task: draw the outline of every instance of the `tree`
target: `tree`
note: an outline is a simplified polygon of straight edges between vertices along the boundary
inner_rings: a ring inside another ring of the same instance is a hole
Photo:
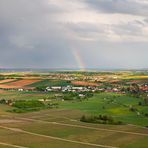
[[[148,105],[148,95],[146,93],[143,98],[144,101],[144,105]]]
[[[138,84],[134,83],[129,87],[128,86],[127,91],[131,94],[137,97],[140,97],[141,92]]]

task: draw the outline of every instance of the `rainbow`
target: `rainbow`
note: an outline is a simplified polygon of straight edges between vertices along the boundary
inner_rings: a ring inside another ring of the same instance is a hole
[[[73,57],[74,55],[75,60],[77,63],[78,68],[81,68],[79,69],[84,71],[85,69],[85,64],[82,59],[81,55],[78,50],[74,49],[72,51]]]

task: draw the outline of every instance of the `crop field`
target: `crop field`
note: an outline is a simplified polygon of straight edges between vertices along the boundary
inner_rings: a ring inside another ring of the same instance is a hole
[[[40,92],[26,92],[12,91],[8,91],[0,90],[1,95],[0,93],[1,98],[5,98],[6,100],[10,99],[15,100],[21,100],[25,99],[27,100],[36,99],[34,100],[40,99],[52,97],[54,94],[52,93],[46,93],[42,92],[44,93]]]
[[[23,115],[19,115],[14,116],[10,115],[2,116],[1,119],[5,122],[0,122],[0,138],[2,143],[6,143],[14,145],[22,146],[27,147],[41,147],[58,147],[61,143],[65,147],[88,147],[124,147],[137,147],[146,148],[147,144],[148,132],[147,130],[141,127],[128,125],[121,125],[117,126],[109,125],[99,125],[87,124],[83,123],[78,120],[80,114],[83,114],[79,111],[75,110],[62,110],[58,109],[56,110],[48,110],[37,113],[30,113]]]
[[[24,88],[26,86],[39,81],[41,80],[33,80],[27,79],[29,80],[23,79],[25,80],[19,80],[12,82],[10,82],[6,84],[0,84],[0,88]]]
[[[141,115],[137,115],[137,113],[129,110],[129,106],[131,105],[137,108],[139,112],[141,112],[148,113],[148,111],[147,106],[141,107],[142,106],[138,106],[139,98],[130,97],[123,95],[119,94],[107,93],[102,93],[94,95],[93,97],[87,100],[81,101],[68,101],[60,102],[62,101],[57,101],[54,99],[52,99],[54,97],[54,93],[50,93],[32,92],[27,92],[7,91],[0,91],[1,93],[1,97],[6,99],[19,100],[37,100],[47,98],[51,98],[51,103],[52,102],[58,102],[59,104],[59,108],[81,110],[79,111],[85,112],[82,114],[91,114],[95,115],[100,114],[111,115],[118,120],[120,120],[126,123],[135,124],[145,126],[147,126],[148,120],[148,118]]]
[[[0,84],[7,83],[14,81],[16,80],[14,79],[6,79],[4,80],[0,80]]]
[[[141,75],[139,76],[128,76],[124,78],[126,79],[148,79],[148,76],[146,75]]]
[[[128,123],[141,125],[146,126],[148,125],[148,118],[143,116],[138,116],[137,113],[133,112],[129,110],[129,106],[131,105],[138,108],[139,112],[143,112],[148,113],[148,109],[147,106],[143,107],[139,107],[138,104],[139,100],[138,98],[130,97],[123,95],[119,94],[107,93],[100,93],[102,94],[97,94],[93,97],[88,100],[81,102],[72,102],[74,103],[68,102],[63,102],[61,103],[61,107],[71,109],[77,109],[90,114],[105,114],[114,116],[117,119],[119,119],[124,122],[128,122]]]
[[[44,80],[30,84],[31,85],[27,85],[30,87],[34,87],[47,86],[66,86],[72,84],[68,81],[60,80],[52,80],[46,79]]]
[[[72,83],[73,85],[86,86],[99,86],[99,84],[95,83],[88,82],[84,81],[73,81]]]
[[[57,148],[61,147],[66,148],[124,148],[147,148],[148,142],[148,117],[147,92],[143,92],[140,88],[147,87],[147,74],[144,73],[144,75],[131,72],[109,73],[88,73],[78,72],[60,73],[61,72],[53,74],[36,74],[14,73],[10,75],[7,73],[1,76],[5,79],[0,81],[0,148]],[[50,87],[52,86],[56,86],[76,88],[91,88],[90,92],[78,90],[65,92],[60,90],[51,91],[39,90],[35,89],[38,87]],[[84,116],[91,120],[88,122],[81,120]],[[113,122],[105,122],[104,119],[100,119],[99,117],[107,119],[111,119]],[[23,91],[19,91],[19,88],[23,88]],[[87,76],[88,80],[84,81]],[[98,89],[97,92],[93,90]],[[35,79],[30,79],[32,77]]]
[[[77,102],[73,103],[67,102],[62,102],[59,109],[55,109],[45,110],[38,112],[19,114],[5,112],[13,107],[0,106],[0,142],[3,143],[32,148],[44,147],[50,147],[57,148],[61,143],[65,147],[86,147],[90,148],[95,147],[127,147],[131,148],[133,147],[142,148],[146,148],[148,137],[148,130],[141,126],[148,123],[147,119],[141,118],[138,119],[137,115],[134,114],[125,109],[125,110],[119,107],[116,109],[117,106],[106,105],[110,107],[104,111],[101,107],[104,103],[104,97],[108,98],[108,97],[114,95],[109,93],[110,94],[98,94],[92,98],[83,102]],[[127,124],[123,125],[109,125],[85,123],[79,121],[80,117],[84,114],[96,114],[99,113],[119,115],[126,122],[126,115],[129,120],[130,125]],[[123,96],[117,95],[116,99],[120,102],[128,104],[136,104],[138,100],[132,100],[136,98],[127,98],[123,101],[121,100]],[[36,92],[31,94],[36,95],[36,100],[38,95]],[[134,119],[129,119],[132,115]],[[137,118],[137,121],[132,121]],[[137,126],[139,122],[140,126]],[[132,124],[137,124],[136,126]],[[42,94],[43,96],[46,94]]]

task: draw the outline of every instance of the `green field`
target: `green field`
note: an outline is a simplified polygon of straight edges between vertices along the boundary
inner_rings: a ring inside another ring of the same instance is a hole
[[[139,98],[131,97],[125,95],[110,93],[99,93],[101,94],[97,94],[93,97],[81,102],[62,102],[61,104],[61,108],[73,109],[77,109],[83,111],[85,115],[85,113],[86,113],[98,115],[100,114],[111,115],[118,120],[125,122],[125,123],[134,124],[145,126],[147,126],[148,124],[148,118],[141,115],[138,116],[136,113],[129,110],[129,106],[132,105],[132,106],[137,108],[139,112],[143,112],[147,113],[148,111],[147,106],[142,107],[138,106]]]
[[[147,120],[141,117],[141,119],[122,105],[127,104],[137,105],[138,99],[116,94],[108,93],[101,93],[95,95],[87,100],[81,102],[65,101],[60,104],[59,109],[50,109],[37,112],[24,113],[20,114],[6,112],[6,110],[13,108],[5,105],[0,105],[0,127],[0,142],[19,146],[23,146],[31,148],[47,148],[45,147],[57,148],[62,145],[66,148],[73,148],[77,147],[82,148],[85,146],[87,148],[99,147],[99,148],[108,146],[126,148],[131,148],[135,147],[139,148],[146,148],[148,139],[148,130],[144,128],[127,124],[123,125],[112,125],[96,124],[86,123],[80,122],[80,117],[84,114],[105,114],[114,116],[117,120],[120,116],[124,122],[140,125],[145,125],[147,122]],[[112,99],[116,99],[118,103],[122,104],[121,106],[107,102]],[[33,92],[29,95],[39,94]],[[102,106],[106,105],[104,110]],[[40,93],[44,96],[46,94]],[[9,147],[7,146],[0,146],[3,147]],[[26,94],[25,92],[21,94]],[[11,128],[12,129],[6,129]]]
[[[24,100],[24,99],[28,100],[29,98],[29,100],[34,99],[38,100],[39,99],[48,98],[49,96],[49,98],[53,96],[54,95],[51,91],[51,93],[39,92],[33,91],[35,92],[29,91],[30,92],[23,91],[25,92],[13,91],[8,91],[8,92],[0,94],[0,98],[10,99],[14,100],[12,99],[17,100]]]
[[[83,148],[84,146],[88,148],[99,147],[99,148],[107,146],[126,148],[127,147],[131,148],[140,146],[140,148],[146,148],[148,143],[147,144],[148,136],[148,131],[145,129],[139,127],[127,125],[105,125],[89,124],[83,123],[78,120],[83,113],[79,111],[75,110],[53,109],[55,110],[47,110],[39,112],[30,113],[18,115],[13,116],[9,114],[9,115],[1,117],[1,122],[3,119],[3,123],[0,124],[1,128],[0,129],[0,136],[1,142],[12,144],[19,145],[32,148],[38,148],[45,147],[57,148],[61,145],[67,148],[72,147],[72,148],[76,147]],[[70,141],[64,141],[68,139]],[[96,146],[92,145],[91,144],[95,144]]]
[[[47,80],[43,80],[39,82],[34,83],[28,86],[33,87],[34,87],[47,86],[45,87],[50,86],[65,86],[70,85],[70,81],[58,80],[53,80],[45,79]]]
[[[52,103],[56,103],[55,102],[59,104],[59,108],[64,109],[74,109],[82,111],[84,115],[86,114],[97,115],[101,115],[99,114],[106,115],[110,115],[114,117],[117,120],[123,121],[126,124],[134,124],[143,126],[147,126],[148,124],[148,118],[143,116],[142,114],[137,116],[137,112],[133,112],[129,110],[129,107],[132,106],[137,109],[139,113],[148,113],[148,111],[147,106],[139,106],[138,104],[142,99],[143,98],[138,98],[125,95],[121,94],[109,93],[97,93],[92,97],[85,100],[80,101],[78,100],[74,100],[61,102],[60,100],[53,99],[55,94],[54,92],[48,92],[50,93],[42,92],[24,92],[12,91],[11,91],[1,94],[0,95],[1,98],[16,100],[33,100],[46,99],[50,99]]]
[[[66,148],[96,148],[94,147],[103,148],[147,148],[148,142],[148,117],[146,116],[148,113],[148,106],[144,102],[144,97],[147,93],[138,96],[128,92],[124,93],[120,92],[98,92],[98,91],[89,93],[83,92],[63,92],[59,91],[47,92],[43,90],[37,90],[36,87],[59,86],[67,86],[72,82],[64,80],[65,76],[74,77],[81,81],[86,77],[88,80],[93,79],[97,76],[101,77],[102,82],[95,82],[102,84],[101,87],[122,87],[128,88],[133,80],[139,85],[147,83],[146,76],[131,72],[122,72],[118,73],[112,72],[90,73],[82,72],[58,72],[50,75],[55,79],[50,79],[47,77],[51,74],[37,75],[33,75],[34,79],[40,77],[41,81],[34,83],[28,86],[36,89],[30,90],[19,91],[16,89],[4,90],[6,89],[0,89],[0,98],[1,102],[0,107],[0,148],[9,148],[13,147],[22,148],[57,148],[61,147]],[[81,118],[83,115],[90,117],[106,116],[113,118],[114,122],[111,123],[107,122],[101,124],[93,122],[82,122]],[[22,79],[26,79],[29,75],[21,74],[17,74],[17,77],[21,76]],[[13,104],[7,104],[3,102],[4,100],[8,101],[12,101]],[[113,83],[115,75],[118,77],[118,81]],[[83,98],[79,97],[81,93],[87,96]],[[16,77],[16,74],[11,74],[12,79]],[[119,121],[123,124],[113,124]],[[64,74],[63,80],[61,78]]]

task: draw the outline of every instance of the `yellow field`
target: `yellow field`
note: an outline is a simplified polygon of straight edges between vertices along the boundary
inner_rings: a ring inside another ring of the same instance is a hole
[[[127,79],[148,79],[148,75],[143,75],[139,76],[127,76],[123,78]]]

